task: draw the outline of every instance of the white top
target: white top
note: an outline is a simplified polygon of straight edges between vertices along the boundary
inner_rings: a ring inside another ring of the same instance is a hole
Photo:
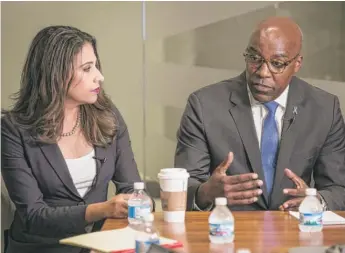
[[[65,159],[68,168],[72,179],[75,186],[80,196],[83,198],[86,194],[91,188],[91,187],[96,175],[96,161],[93,157],[95,156],[95,152],[93,149],[90,153],[82,157],[74,159]]]
[[[261,139],[264,121],[268,113],[268,111],[266,107],[261,103],[254,98],[248,86],[247,86],[249,98],[250,102],[256,131],[259,143],[260,148],[261,146]],[[287,86],[287,87],[280,96],[277,99],[273,100],[279,104],[275,114],[275,119],[276,119],[279,136],[279,140],[281,139],[281,135],[283,123],[283,117],[285,113],[286,107],[289,88],[289,86]]]

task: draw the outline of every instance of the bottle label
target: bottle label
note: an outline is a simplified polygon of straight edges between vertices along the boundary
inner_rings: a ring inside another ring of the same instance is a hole
[[[149,205],[144,205],[140,207],[140,215],[142,218],[145,214],[149,214],[151,211],[151,206]]]
[[[128,217],[131,218],[135,219],[138,212],[139,211],[137,211],[140,206],[128,206]]]
[[[311,226],[321,226],[322,224],[322,217],[323,213],[321,212],[319,213],[300,213],[300,225]]]
[[[149,205],[144,205],[142,206],[128,206],[128,216],[129,218],[140,219],[143,215],[151,212],[151,206]]]
[[[144,253],[148,252],[149,249],[151,244],[159,244],[159,239],[155,239],[157,240],[147,241],[140,241],[136,240],[135,243],[135,253]]]
[[[209,233],[211,236],[222,237],[226,237],[233,236],[234,232],[234,223],[230,222],[226,222],[228,223],[216,224],[209,224]]]

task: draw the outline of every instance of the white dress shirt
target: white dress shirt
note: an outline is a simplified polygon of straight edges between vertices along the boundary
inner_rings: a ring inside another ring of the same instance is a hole
[[[248,86],[247,85],[249,99],[250,101],[252,113],[254,121],[255,127],[256,132],[259,143],[260,149],[261,147],[261,138],[263,129],[264,121],[268,113],[268,111],[266,107],[261,103],[254,98]],[[281,139],[281,135],[283,123],[283,120],[286,108],[287,100],[288,96],[289,86],[287,86],[287,87],[279,97],[274,100],[274,101],[278,103],[279,107],[278,105],[275,115],[278,131],[279,140]]]

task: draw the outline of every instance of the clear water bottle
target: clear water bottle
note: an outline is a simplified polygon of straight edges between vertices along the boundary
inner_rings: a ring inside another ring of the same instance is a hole
[[[158,230],[156,230],[153,224],[154,220],[154,217],[152,213],[148,213],[150,214],[145,214],[143,217],[143,224],[141,225],[139,230],[136,236],[135,243],[135,252],[138,253],[146,253],[150,247],[151,244],[158,244],[160,243]]]
[[[135,182],[134,185],[134,191],[129,198],[128,203],[128,220],[130,224],[132,224],[136,225],[142,223],[142,219],[143,215],[150,213],[151,213],[151,200],[147,193],[145,192],[144,187],[144,182]]]
[[[250,253],[252,252],[248,249],[242,248],[244,249],[240,248],[242,249],[239,249],[235,252],[238,253]]]
[[[229,243],[233,242],[234,238],[234,220],[233,216],[231,212],[227,206],[227,199],[222,197],[223,198],[216,198],[215,201],[216,206],[209,216],[209,238],[211,243],[222,244]]]
[[[299,227],[300,231],[305,232],[318,232],[322,231],[323,227],[322,219],[323,215],[323,208],[318,198],[317,197],[317,193],[316,189],[312,188],[308,188],[307,190],[306,188],[306,195],[307,195],[300,205],[299,208]]]

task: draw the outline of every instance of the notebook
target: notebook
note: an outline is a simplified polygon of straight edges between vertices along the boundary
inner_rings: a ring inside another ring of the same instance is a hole
[[[289,253],[325,253],[325,252],[327,248],[327,247],[318,246],[315,246],[311,247],[300,247],[290,248],[288,252]]]
[[[323,225],[344,225],[345,223],[345,218],[344,218],[337,214],[331,211],[325,211],[323,214]],[[299,219],[299,212],[293,211],[289,211],[290,215],[291,215],[296,218]]]
[[[300,247],[290,248],[288,252],[289,253],[345,253],[345,245],[334,245],[329,247],[323,246],[310,246]]]
[[[71,237],[60,240],[60,244],[68,245],[91,249],[98,252],[107,253],[128,253],[135,252],[135,238],[137,231],[127,226],[126,228],[97,232],[90,233]],[[160,237],[160,245],[166,248],[172,248],[183,247],[181,242],[163,237]]]

